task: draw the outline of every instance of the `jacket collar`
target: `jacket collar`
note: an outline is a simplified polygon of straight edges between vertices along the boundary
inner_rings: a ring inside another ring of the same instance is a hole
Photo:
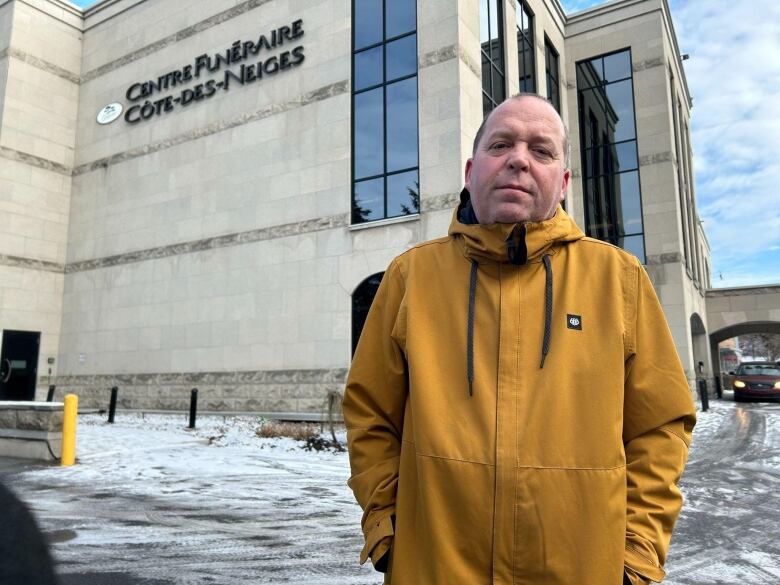
[[[448,233],[463,243],[466,257],[481,262],[492,262],[521,264],[540,261],[544,253],[551,254],[555,252],[552,248],[555,244],[575,241],[585,236],[559,204],[554,216],[548,220],[537,222],[525,222],[521,224],[470,224],[461,222],[461,213],[470,203],[470,195],[465,187],[461,193],[459,207],[454,211]]]

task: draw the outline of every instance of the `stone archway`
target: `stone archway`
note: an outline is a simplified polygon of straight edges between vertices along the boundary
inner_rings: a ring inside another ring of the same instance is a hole
[[[718,358],[718,345],[720,342],[733,337],[754,333],[767,333],[780,334],[780,322],[774,321],[755,321],[736,324],[723,328],[709,334],[711,357],[714,371],[716,375],[720,373],[720,362]]]

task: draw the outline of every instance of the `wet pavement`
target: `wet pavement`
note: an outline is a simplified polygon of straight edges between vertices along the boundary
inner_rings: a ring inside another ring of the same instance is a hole
[[[713,401],[712,405],[718,416],[717,423],[694,435],[694,446],[681,484],[686,501],[675,531],[667,564],[667,584],[673,585],[780,585],[780,404]],[[698,413],[705,426],[710,413]]]
[[[49,539],[63,585],[160,585],[274,583],[306,583],[310,585],[377,585],[382,579],[368,567],[358,567],[356,559],[363,542],[359,530],[360,511],[345,484],[349,468],[344,454],[316,453],[234,444],[216,448],[202,437],[151,429],[139,440],[137,429],[79,426],[79,442],[93,444],[73,468],[45,467],[16,460],[0,459],[0,475],[31,506]],[[775,585],[780,583],[780,405],[713,401],[711,412],[701,413],[682,487],[687,501],[677,526],[667,566],[669,585]],[[111,449],[105,443],[107,434],[112,436]]]

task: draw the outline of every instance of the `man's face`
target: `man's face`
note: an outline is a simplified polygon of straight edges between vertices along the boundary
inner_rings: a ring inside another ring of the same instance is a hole
[[[558,203],[564,199],[571,172],[565,168],[563,147],[564,131],[561,121],[551,105],[532,97],[506,100],[491,113],[473,158],[467,161],[465,169],[465,186],[469,190],[474,211],[480,223],[511,223],[546,220],[553,216]]]

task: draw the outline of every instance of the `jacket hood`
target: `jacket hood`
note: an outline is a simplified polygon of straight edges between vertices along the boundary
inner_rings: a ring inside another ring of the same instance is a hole
[[[464,187],[460,196],[460,204],[454,212],[448,233],[463,243],[466,257],[477,262],[492,262],[522,264],[529,262],[540,262],[543,255],[556,253],[553,248],[555,244],[575,241],[584,237],[583,233],[570,217],[559,205],[554,216],[550,219],[538,222],[525,222],[521,224],[505,224],[501,223],[483,224],[463,222],[463,210],[467,211],[467,215],[474,215],[466,210],[471,206],[470,193]]]

